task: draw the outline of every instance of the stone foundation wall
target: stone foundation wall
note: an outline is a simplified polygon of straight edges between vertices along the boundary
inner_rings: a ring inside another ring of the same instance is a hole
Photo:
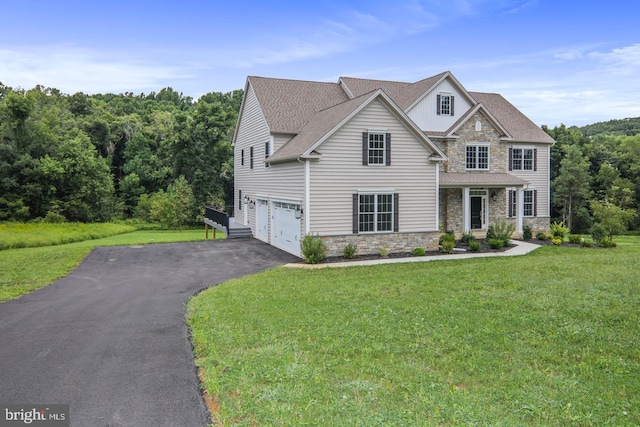
[[[399,233],[377,234],[359,234],[336,236],[318,236],[324,242],[327,248],[327,256],[331,257],[336,256],[343,256],[345,247],[350,244],[357,245],[357,254],[364,255],[380,254],[380,250],[384,248],[390,253],[403,253],[412,252],[415,248],[420,247],[431,251],[438,250],[438,242],[440,233],[436,232],[420,232],[416,233]]]

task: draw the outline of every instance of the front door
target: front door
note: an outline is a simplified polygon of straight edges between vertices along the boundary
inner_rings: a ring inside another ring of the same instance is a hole
[[[486,190],[471,190],[470,195],[470,213],[471,217],[470,219],[471,229],[486,229],[486,218],[487,214],[486,203]]]

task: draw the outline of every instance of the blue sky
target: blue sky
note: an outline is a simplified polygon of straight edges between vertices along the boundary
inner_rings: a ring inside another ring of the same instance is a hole
[[[153,92],[168,86],[195,98],[210,91],[227,91],[243,88],[247,75],[337,82],[338,76],[345,76],[413,82],[449,69],[469,91],[499,92],[539,125],[582,125],[611,119],[640,116],[640,2],[629,0],[488,0],[302,1],[132,0],[1,0],[2,22],[0,29],[0,83],[28,89],[38,84],[59,89],[66,93]]]

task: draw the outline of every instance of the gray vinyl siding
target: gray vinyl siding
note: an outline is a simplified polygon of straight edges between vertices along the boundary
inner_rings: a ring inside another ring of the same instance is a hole
[[[311,162],[310,177],[310,232],[322,235],[337,235],[352,234],[352,194],[359,192],[371,192],[390,191],[399,194],[399,232],[411,232],[432,231],[437,229],[437,195],[436,180],[437,166],[427,160],[431,151],[418,141],[414,135],[379,101],[375,101],[366,107],[321,145],[316,150],[322,154],[321,160]],[[391,134],[391,166],[362,166],[362,131],[381,130]]]
[[[549,216],[550,212],[549,200],[550,196],[549,184],[550,170],[550,148],[549,144],[519,143],[512,143],[508,147],[523,148],[533,148],[537,149],[537,171],[531,171],[515,170],[507,172],[529,182],[528,189],[537,190],[537,216],[542,217]]]
[[[271,140],[271,136],[268,127],[251,86],[249,85],[245,99],[245,103],[242,113],[234,146],[234,188],[236,199],[238,195],[238,190],[242,190],[243,197],[248,196],[254,201],[256,197],[261,198],[287,200],[293,202],[302,200],[304,196],[304,164],[299,162],[294,162],[275,164],[265,167],[265,143]],[[255,209],[245,205],[242,209],[248,209],[248,224],[255,235]],[[240,224],[243,220],[243,212],[238,209],[238,200],[234,205],[234,216]],[[254,148],[254,168],[250,168],[250,147]],[[241,152],[244,148],[245,161],[243,167],[241,163]],[[273,143],[276,147],[279,139],[275,137]]]

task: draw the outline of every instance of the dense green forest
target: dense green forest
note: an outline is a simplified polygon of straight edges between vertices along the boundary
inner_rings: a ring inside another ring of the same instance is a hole
[[[56,89],[38,86],[30,90],[12,88],[0,85],[0,220],[97,221],[132,218],[159,222],[172,227],[195,221],[205,204],[229,210],[233,202],[233,160],[230,142],[242,98],[242,90],[225,93],[209,93],[196,100],[168,88],[147,94],[64,94]],[[557,142],[552,149],[552,217],[569,225],[573,232],[589,232],[594,224],[606,224],[606,218],[616,217],[631,229],[640,229],[640,217],[636,214],[640,205],[640,117],[598,123],[582,127],[543,127]]]
[[[552,219],[565,222],[574,233],[588,233],[595,224],[608,228],[608,234],[623,232],[625,228],[640,229],[640,217],[637,213],[640,204],[640,131],[635,131],[640,123],[640,118],[595,123],[582,128],[561,126],[550,129],[543,125],[543,129],[557,141],[551,151]]]
[[[55,89],[38,86],[30,90],[15,89],[0,84],[0,220],[26,221],[40,218],[50,221],[103,221],[135,217],[162,222],[169,226],[177,226],[194,220],[202,206],[209,204],[222,208],[232,203],[233,169],[231,139],[242,97],[242,91],[206,94],[196,101],[169,88],[150,94],[64,94]]]

